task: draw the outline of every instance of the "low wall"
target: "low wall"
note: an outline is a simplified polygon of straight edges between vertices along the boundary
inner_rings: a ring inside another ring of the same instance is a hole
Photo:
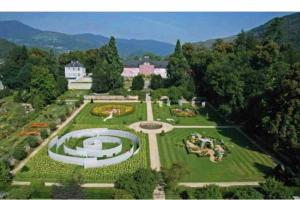
[[[91,100],[89,99],[98,100],[137,100],[140,98],[137,96],[129,96],[113,95],[85,95],[84,98],[86,100]]]
[[[79,165],[85,168],[90,168],[101,167],[116,164],[124,161],[128,159],[138,153],[140,148],[140,142],[139,138],[135,135],[126,131],[106,129],[100,128],[94,128],[92,129],[85,129],[71,132],[64,135],[60,138],[56,137],[51,140],[48,145],[48,153],[49,157],[56,161],[71,164]],[[85,145],[90,145],[90,140],[101,140],[101,137],[103,137],[103,141],[106,141],[120,143],[117,147],[100,151],[90,147],[85,148],[77,147],[76,150],[68,147],[64,146],[64,152],[69,155],[57,154],[57,149],[67,141],[71,138],[80,138],[83,137],[93,137],[85,140]],[[98,160],[97,157],[103,157],[103,151],[106,152],[108,157],[115,155],[117,151],[120,153],[122,149],[122,145],[121,141],[119,137],[124,138],[130,139],[134,145],[130,149],[130,150],[122,154],[110,158],[102,159]],[[56,151],[54,153],[53,148],[55,147]],[[135,150],[134,146],[138,146]],[[113,138],[117,136],[118,138]]]

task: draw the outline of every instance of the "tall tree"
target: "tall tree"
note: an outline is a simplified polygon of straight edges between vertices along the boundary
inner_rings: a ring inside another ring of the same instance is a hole
[[[167,73],[170,85],[177,86],[183,85],[187,80],[191,78],[190,75],[190,68],[186,59],[183,54],[180,42],[181,41],[177,40],[175,51],[170,57],[169,62],[167,66]]]

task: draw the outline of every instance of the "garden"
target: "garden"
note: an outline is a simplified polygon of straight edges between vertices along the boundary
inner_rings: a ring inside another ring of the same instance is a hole
[[[163,167],[170,167],[173,162],[182,162],[187,166],[189,173],[183,178],[182,182],[211,182],[244,181],[260,181],[276,166],[271,157],[258,150],[256,146],[251,143],[250,141],[234,128],[222,129],[216,129],[212,128],[210,129],[176,129],[163,135],[158,135],[158,144],[161,163]],[[215,139],[221,141],[226,144],[226,154],[221,162],[211,162],[209,158],[205,157],[201,157],[189,152],[184,143],[184,140],[189,137],[195,132]]]
[[[184,103],[182,107],[175,105],[168,106],[168,105],[164,103],[162,104],[158,104],[160,103],[156,102],[152,104],[154,119],[158,121],[161,121],[169,123],[176,125],[224,125],[228,124],[217,111],[216,111],[209,105],[207,103],[205,107],[197,106],[193,107],[188,103]]]
[[[61,179],[66,179],[71,176],[74,172],[82,174],[85,182],[106,182],[104,183],[114,182],[119,177],[124,174],[133,172],[140,168],[149,168],[148,144],[147,135],[139,133],[133,133],[138,136],[140,140],[140,152],[128,160],[121,163],[106,167],[85,169],[81,166],[60,163],[51,159],[47,154],[47,148],[45,147],[26,164],[20,172],[16,174],[15,180],[32,181],[57,181]],[[71,131],[89,128],[104,128],[119,129],[129,131],[125,124],[135,122],[141,119],[146,119],[146,108],[144,103],[126,104],[134,107],[134,112],[124,116],[119,116],[105,122],[98,116],[93,115],[91,111],[95,105],[107,105],[105,104],[91,103],[86,105],[80,113],[65,127],[59,132],[59,137]],[[81,141],[70,140],[68,144],[72,146],[72,145],[80,143]],[[125,147],[128,142],[124,141]],[[104,147],[108,148],[109,146]]]

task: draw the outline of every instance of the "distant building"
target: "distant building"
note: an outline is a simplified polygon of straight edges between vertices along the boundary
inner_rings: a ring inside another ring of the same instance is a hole
[[[131,78],[136,76],[140,74],[142,74],[146,76],[153,74],[161,75],[162,78],[167,78],[167,72],[166,68],[168,63],[168,61],[158,61],[150,60],[149,57],[145,56],[143,59],[137,60],[130,60],[124,61],[124,66],[122,74],[123,77],[127,78]]]
[[[70,63],[65,66],[65,77],[68,81],[68,89],[91,89],[92,83],[92,78],[86,74],[86,69],[83,64],[82,64],[78,61],[71,61]]]

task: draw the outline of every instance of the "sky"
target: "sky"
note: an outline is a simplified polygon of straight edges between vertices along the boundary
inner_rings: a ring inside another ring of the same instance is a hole
[[[118,38],[135,39],[151,39],[175,44],[176,40],[179,39],[183,42],[194,42],[234,35],[243,30],[248,30],[264,23],[275,17],[278,17],[290,14],[291,13],[275,12],[220,12],[216,13],[212,12],[135,12],[100,12],[88,12],[84,13],[80,12],[59,13],[53,12],[32,12],[20,13],[16,12],[12,13],[2,13],[0,15],[0,20],[18,20],[37,29],[54,31],[72,34],[87,33],[99,34],[105,36],[114,36]]]

